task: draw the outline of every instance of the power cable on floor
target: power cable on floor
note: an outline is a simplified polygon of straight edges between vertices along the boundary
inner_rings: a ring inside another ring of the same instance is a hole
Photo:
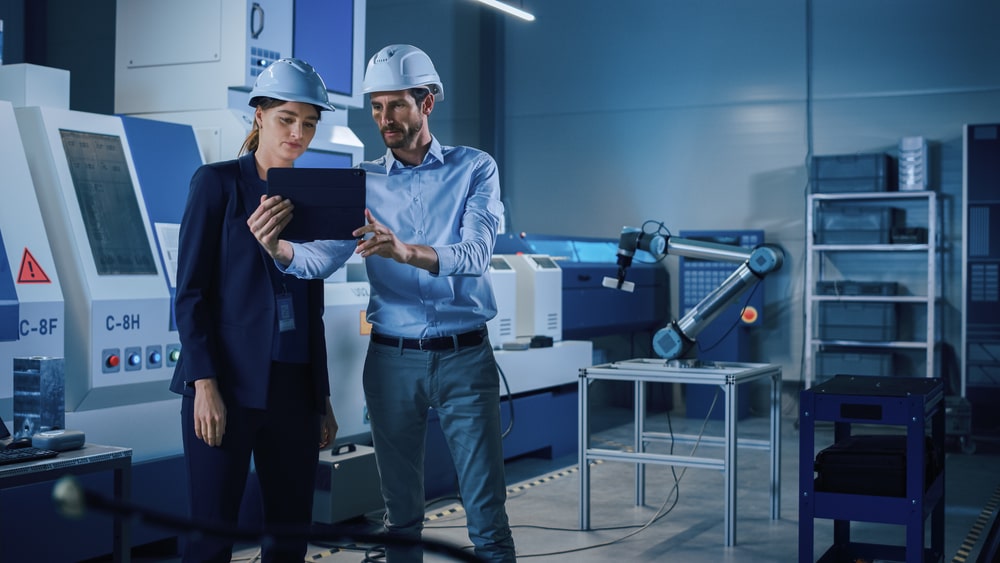
[[[508,381],[499,363],[496,363],[496,368],[506,391],[506,396],[509,412],[509,420],[507,429],[504,430],[501,435],[501,440],[507,437],[508,434],[513,430],[515,417],[514,404]]]
[[[588,533],[598,531],[604,531],[637,528],[632,531],[618,538],[597,544],[570,549],[549,552],[525,554],[519,553],[518,558],[528,558],[567,554],[585,551],[617,544],[640,533],[670,513],[676,506],[679,499],[679,485],[681,480],[686,472],[687,467],[683,468],[678,476],[675,467],[671,466],[674,482],[663,503],[653,516],[644,524],[628,525],[609,527],[593,528],[586,530],[535,525],[511,525],[511,529],[520,528],[552,531],[583,532]],[[719,392],[717,390],[689,455],[693,456],[696,452],[704,435],[713,409],[717,401]],[[670,444],[670,452],[672,455],[675,441],[671,418],[667,412],[668,431],[671,437]],[[426,529],[443,529],[464,527],[459,525],[449,525],[445,526],[427,526]],[[563,473],[570,473],[574,470],[568,470]]]

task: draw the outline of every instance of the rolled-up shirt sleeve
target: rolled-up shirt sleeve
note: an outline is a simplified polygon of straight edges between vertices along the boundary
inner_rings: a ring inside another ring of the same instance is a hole
[[[432,246],[438,255],[439,267],[438,276],[481,276],[488,270],[504,208],[500,198],[500,187],[498,170],[494,159],[485,153],[480,153],[469,179],[469,187],[459,229],[461,240],[454,244]]]

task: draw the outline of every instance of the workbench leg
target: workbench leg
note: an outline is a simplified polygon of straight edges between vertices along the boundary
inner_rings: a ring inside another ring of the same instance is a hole
[[[580,503],[579,526],[581,530],[590,530],[590,472],[587,453],[589,447],[588,386],[588,379],[581,374],[578,385],[578,424],[579,428],[578,447],[579,470],[580,476]]]
[[[813,396],[812,392],[801,392],[800,397],[800,425],[799,432],[800,436],[799,453],[799,508],[798,512],[799,526],[799,563],[813,563],[814,547],[814,460],[815,438],[814,407]]]
[[[770,479],[771,519],[776,520],[780,519],[781,466],[781,374],[779,372],[771,376],[770,445],[771,458]]]
[[[633,447],[635,452],[640,453],[645,451],[644,431],[645,411],[645,383],[637,379],[634,383],[634,430]],[[645,503],[645,483],[646,467],[644,463],[638,462],[635,465],[635,506],[643,506]]]
[[[117,514],[113,518],[113,562],[118,563],[129,563],[131,552],[130,522],[127,517]],[[128,464],[113,471],[113,490],[114,498],[121,502],[129,502],[131,498],[131,460],[129,457]]]
[[[736,384],[728,383],[723,386],[725,401],[725,433],[724,438],[725,450],[724,469],[725,491],[725,545],[728,547],[736,544],[736,511],[737,499],[736,495],[737,487],[737,437],[736,424],[737,414],[736,410],[738,390]]]

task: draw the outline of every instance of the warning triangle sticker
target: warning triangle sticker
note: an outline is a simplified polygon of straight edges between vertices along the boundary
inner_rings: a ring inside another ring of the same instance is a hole
[[[37,283],[50,283],[52,282],[26,247],[24,251],[17,281],[18,284]]]

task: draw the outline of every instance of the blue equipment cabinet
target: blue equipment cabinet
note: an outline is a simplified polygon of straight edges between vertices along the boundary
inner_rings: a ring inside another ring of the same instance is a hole
[[[9,266],[5,258],[0,258],[0,342],[18,340],[19,304],[14,284],[13,268]],[[4,248],[2,233],[0,233],[0,249]]]
[[[962,360],[961,370],[962,394],[971,404],[971,426],[974,433],[995,436],[1000,434],[1000,356],[1000,192],[996,189],[1000,178],[1000,123],[966,125],[964,129],[964,163],[962,209],[963,221],[962,268],[963,272],[962,343],[958,355]]]
[[[132,151],[132,155],[149,218],[154,224],[161,223],[180,224],[186,204],[191,179],[194,173],[203,162],[192,127],[178,124],[128,116],[120,116]],[[170,295],[170,330],[176,330],[173,302],[175,298],[176,288],[168,272],[176,267],[163,261],[164,245],[170,243],[160,239],[160,233],[154,232]]]
[[[834,519],[834,544],[817,560],[823,562],[883,559],[910,563],[942,560],[944,545],[944,392],[940,378],[837,375],[800,393],[800,426],[799,563],[814,561],[814,518]],[[855,457],[860,463],[825,469],[816,477],[820,456],[815,454],[815,426],[818,421],[833,421],[835,445],[850,444],[852,424],[896,426],[905,429],[902,470],[885,475],[884,457],[875,467],[871,458]],[[899,546],[851,542],[850,521],[878,522],[906,526],[905,546]],[[925,545],[926,533],[925,520],[930,517],[930,548]],[[871,483],[881,475],[887,478],[881,483]],[[884,493],[878,496],[869,491],[874,487]],[[835,476],[838,485],[830,486]]]

